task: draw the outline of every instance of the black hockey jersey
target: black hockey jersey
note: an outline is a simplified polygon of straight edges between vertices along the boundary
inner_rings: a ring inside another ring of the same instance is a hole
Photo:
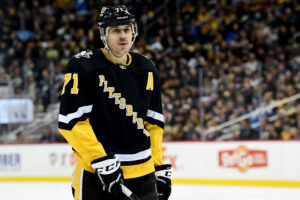
[[[119,157],[124,174],[124,178],[132,178],[139,177],[154,171],[154,166],[162,165],[162,151],[161,147],[164,122],[164,118],[162,114],[162,107],[158,74],[157,70],[153,63],[148,59],[140,54],[131,52],[127,55],[128,57],[126,66],[114,64],[105,57],[101,49],[84,51],[72,57],[66,69],[65,79],[62,91],[60,106],[60,111],[58,120],[59,124],[59,131],[66,139],[72,147],[75,155],[78,159],[78,164],[87,171],[94,172],[93,168],[91,168],[91,162],[96,159],[104,156],[109,152],[113,152]]]

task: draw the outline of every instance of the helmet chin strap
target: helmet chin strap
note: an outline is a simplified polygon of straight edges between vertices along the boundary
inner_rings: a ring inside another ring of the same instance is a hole
[[[104,45],[104,47],[107,51],[108,53],[112,53],[111,52],[106,41],[105,37],[101,37],[101,39]]]

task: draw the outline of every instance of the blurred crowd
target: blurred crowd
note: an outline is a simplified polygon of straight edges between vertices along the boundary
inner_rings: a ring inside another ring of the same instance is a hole
[[[114,3],[124,3],[136,17],[139,23],[140,34],[132,50],[143,54],[152,59],[159,70],[161,81],[163,106],[166,124],[164,140],[214,140],[219,138],[225,133],[221,130],[207,133],[210,128],[251,112],[255,113],[251,117],[231,126],[232,139],[287,139],[300,138],[300,100],[292,101],[283,105],[260,112],[261,107],[286,99],[300,93],[300,2],[296,0],[259,1],[225,0],[218,1],[184,0],[178,1],[178,15],[172,15],[171,20],[164,17],[155,18],[155,11],[162,4],[157,1],[149,0],[145,1],[135,0],[118,1]],[[9,1],[0,1],[0,83],[11,80],[15,96],[27,96],[34,100],[37,112],[46,112],[49,105],[58,101],[59,92],[53,93],[60,85],[63,79],[63,70],[71,56],[83,50],[102,47],[96,21],[99,6],[107,5],[108,1],[87,0],[83,1],[69,0],[13,0]],[[157,22],[143,38],[143,23],[148,20]]]
[[[195,139],[213,140],[222,137],[223,131],[216,131],[205,134],[209,128],[252,112],[253,115],[237,124],[232,125],[232,139],[285,139],[300,138],[300,101],[296,100],[278,107],[260,112],[260,108],[296,95],[300,93],[300,1],[182,1],[180,18],[172,31],[168,26],[157,27],[157,33],[151,44],[152,55],[160,71],[164,96],[164,109],[166,118],[165,137],[170,140]],[[263,126],[258,126],[259,121]]]
[[[275,108],[259,112],[261,107],[279,102],[300,92],[300,39],[299,35],[300,27],[300,1],[182,1],[180,18],[177,22],[173,31],[167,26],[157,27],[156,37],[152,39],[150,49],[160,71],[164,96],[164,108],[166,119],[165,136],[167,140],[197,139],[212,140],[217,139],[224,134],[222,130],[205,134],[208,129],[251,112],[252,116],[232,126],[233,139],[285,139],[300,138],[300,101],[297,100]],[[260,121],[263,126],[257,126]]]

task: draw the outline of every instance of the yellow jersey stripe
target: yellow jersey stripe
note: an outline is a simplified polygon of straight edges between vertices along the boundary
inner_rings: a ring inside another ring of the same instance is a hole
[[[130,53],[127,53],[128,59],[128,63],[127,61],[126,66],[129,66],[130,65],[132,61],[132,57]]]
[[[123,170],[124,178],[127,179],[134,178],[138,177],[143,176],[152,172],[154,172],[155,169],[154,168],[153,160],[151,157],[151,159],[144,163],[135,165],[125,166],[121,166],[122,170]]]
[[[151,149],[152,153],[152,157],[154,161],[154,165],[157,166],[161,165],[163,164],[162,157],[162,143],[163,129],[160,127],[156,125],[153,125],[146,121],[144,123],[147,130],[149,131],[150,135]]]
[[[82,182],[83,172],[82,168],[80,168],[77,164],[73,173],[72,182],[72,187],[73,187],[75,191],[74,198],[77,199],[75,200],[80,199],[81,193]]]
[[[101,157],[106,156],[106,153],[102,145],[97,139],[91,126],[91,125],[88,118],[87,120],[83,121],[78,121],[72,129],[72,130],[59,129],[59,131],[73,148],[77,151],[73,154],[77,157],[79,163],[81,159],[83,163],[86,163],[86,165],[90,166],[92,161]]]

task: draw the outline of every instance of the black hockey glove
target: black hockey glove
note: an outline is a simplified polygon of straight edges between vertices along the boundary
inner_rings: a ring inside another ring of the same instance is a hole
[[[169,197],[171,193],[171,189],[172,185],[171,181],[172,177],[172,169],[170,164],[164,164],[166,165],[162,165],[155,168],[155,174],[157,182],[157,191],[159,200],[168,200]]]
[[[110,153],[106,156],[92,161],[91,166],[95,169],[95,173],[100,181],[102,185],[102,190],[110,193],[114,196],[119,196],[121,192],[121,188],[120,183],[124,182],[123,181],[123,173],[121,168],[120,167],[120,162],[118,158],[112,153]]]

